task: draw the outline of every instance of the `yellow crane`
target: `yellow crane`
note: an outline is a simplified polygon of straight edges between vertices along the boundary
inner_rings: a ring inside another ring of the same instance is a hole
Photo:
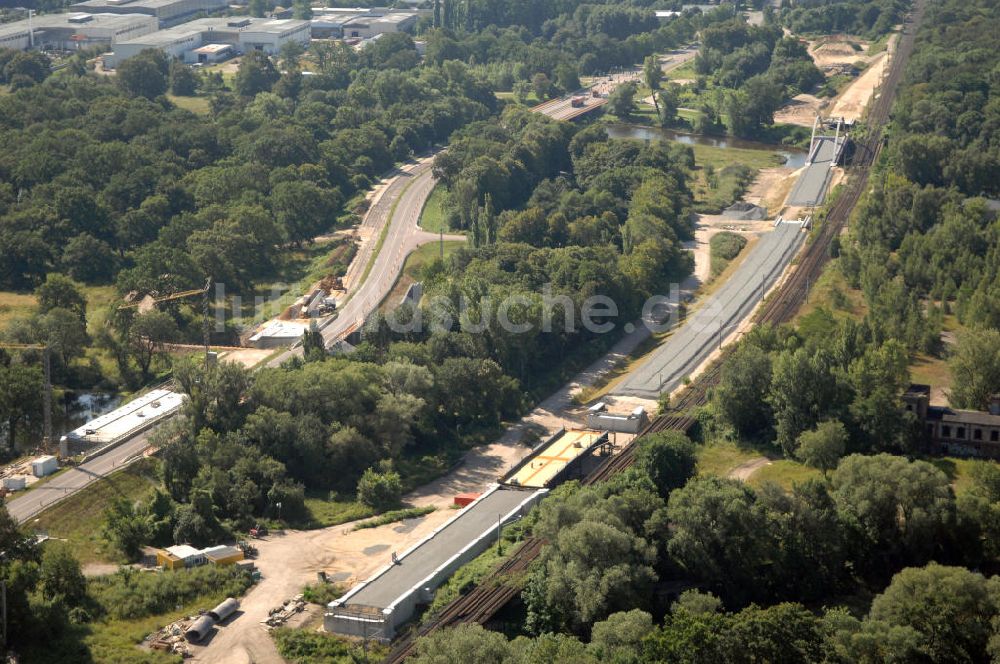
[[[43,416],[44,420],[43,431],[43,446],[48,453],[52,442],[52,399],[50,353],[50,347],[46,344],[4,343],[0,342],[0,348],[16,350],[42,350],[44,384],[43,382]]]
[[[181,299],[198,295],[204,296],[204,312],[203,331],[206,360],[208,359],[210,343],[210,292],[212,284],[212,278],[208,277],[203,287],[199,289],[192,289],[155,297],[149,294],[136,301],[119,305],[118,310],[136,309],[140,313],[144,313],[153,309],[157,304]]]

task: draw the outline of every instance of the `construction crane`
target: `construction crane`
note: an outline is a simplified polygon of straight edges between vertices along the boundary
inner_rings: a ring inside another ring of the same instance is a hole
[[[207,362],[209,357],[210,339],[210,294],[212,283],[212,277],[208,277],[203,288],[182,291],[159,297],[154,297],[148,294],[139,300],[119,305],[118,310],[136,309],[140,313],[145,313],[155,308],[157,304],[186,298],[201,294],[204,298],[203,338]]]
[[[52,395],[51,376],[50,349],[47,344],[0,343],[0,348],[18,350],[42,350],[44,384],[43,382],[43,416],[44,420],[43,431],[43,444],[45,451],[49,453],[52,440]]]

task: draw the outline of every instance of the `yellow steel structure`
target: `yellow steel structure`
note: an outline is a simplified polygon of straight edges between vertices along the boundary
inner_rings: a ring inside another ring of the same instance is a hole
[[[598,431],[569,429],[553,441],[535,456],[523,467],[519,469],[513,477],[508,480],[510,484],[528,487],[543,488],[571,462],[591,447],[604,434]]]

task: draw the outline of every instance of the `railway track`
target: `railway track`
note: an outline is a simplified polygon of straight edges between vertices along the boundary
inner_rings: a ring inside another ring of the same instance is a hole
[[[915,33],[923,14],[924,0],[918,0],[911,19],[906,23],[888,74],[879,89],[879,93],[867,116],[868,134],[858,143],[848,166],[850,177],[839,192],[815,238],[806,248],[798,264],[775,294],[763,304],[755,319],[758,324],[776,325],[789,322],[807,298],[810,285],[815,283],[829,258],[829,244],[841,231],[866,187],[871,166],[875,163],[884,143],[884,130],[889,118],[893,99],[907,61],[913,49]],[[542,551],[546,541],[530,536],[482,583],[450,604],[436,617],[401,640],[385,660],[386,664],[398,664],[413,652],[416,639],[439,629],[465,623],[485,623],[521,592],[515,577],[525,572]],[[668,430],[688,431],[696,422],[691,410],[707,403],[710,390],[718,382],[725,354],[689,386],[680,396],[669,413],[657,417],[617,454],[609,457],[581,482],[585,486],[606,481],[633,465],[638,441],[643,435]]]

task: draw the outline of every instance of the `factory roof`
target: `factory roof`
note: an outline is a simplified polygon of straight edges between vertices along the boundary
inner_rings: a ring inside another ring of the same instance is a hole
[[[86,0],[72,5],[70,7],[84,9],[88,8],[115,7],[127,6],[130,8],[136,8],[140,7],[154,10],[161,8],[183,3],[188,0]]]
[[[312,25],[319,26],[340,27],[356,19],[368,16],[364,13],[339,13],[337,14],[316,14],[311,20]]]
[[[215,32],[220,34],[244,32],[283,34],[309,25],[308,21],[300,20],[239,17],[215,17],[198,19],[130,40],[124,40],[119,43],[157,46],[170,44],[204,33]]]
[[[414,20],[418,17],[416,13],[412,12],[393,12],[393,13],[382,15],[374,15],[368,14],[357,16],[345,23],[364,25],[383,24],[399,24],[407,21]]]
[[[31,22],[31,27],[36,33],[40,33],[47,29],[92,27],[113,28],[133,25],[139,22],[150,21],[151,17],[144,15],[128,15],[105,13],[74,13],[36,15]],[[8,23],[0,24],[0,36],[28,33],[29,23],[26,19]]]

